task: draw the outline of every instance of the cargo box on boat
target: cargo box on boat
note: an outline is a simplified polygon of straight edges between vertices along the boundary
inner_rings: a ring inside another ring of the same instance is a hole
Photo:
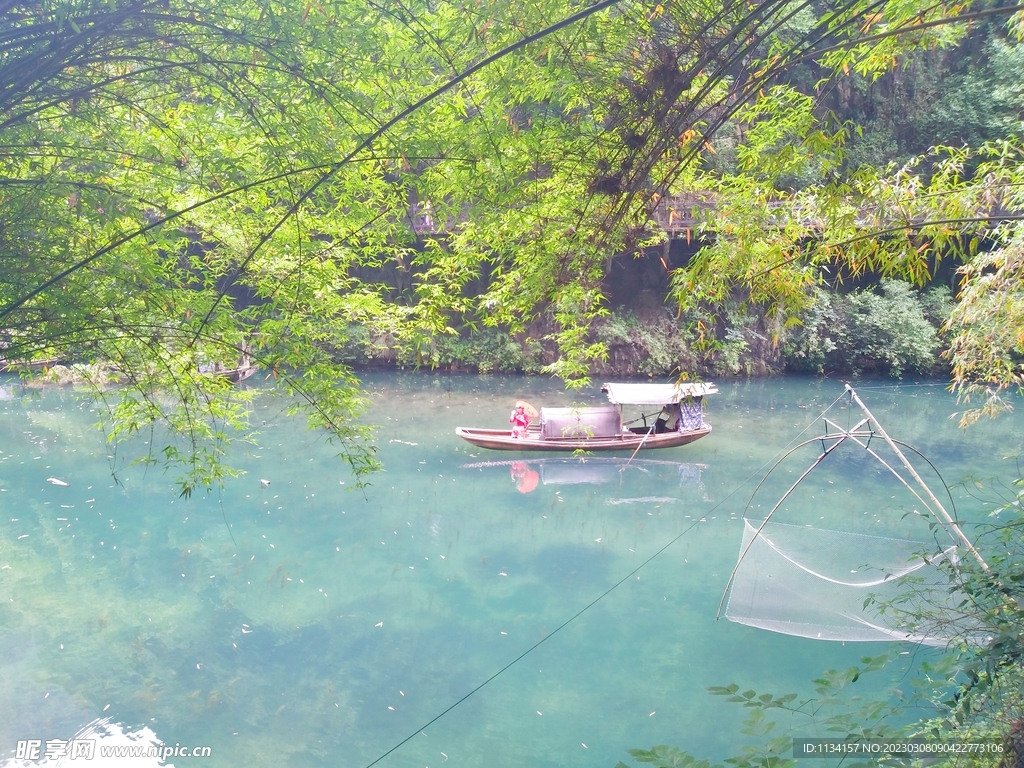
[[[542,439],[611,437],[620,435],[622,426],[620,410],[613,406],[570,408],[562,407],[542,407],[540,414],[540,433]]]

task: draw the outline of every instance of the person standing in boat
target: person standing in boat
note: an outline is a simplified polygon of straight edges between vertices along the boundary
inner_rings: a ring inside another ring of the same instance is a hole
[[[523,404],[517,403],[511,414],[509,421],[512,426],[512,436],[519,439],[525,439],[527,435],[527,431],[529,424],[529,417]]]

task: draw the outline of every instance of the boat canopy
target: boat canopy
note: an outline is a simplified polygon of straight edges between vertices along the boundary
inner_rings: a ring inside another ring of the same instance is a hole
[[[712,383],[682,382],[684,383],[605,383],[601,388],[607,395],[610,402],[615,405],[662,405],[678,403],[689,398],[696,398],[718,393],[717,387]]]

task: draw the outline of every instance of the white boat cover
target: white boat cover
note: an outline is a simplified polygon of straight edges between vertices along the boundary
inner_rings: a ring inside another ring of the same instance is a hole
[[[657,383],[607,383],[601,386],[602,391],[607,393],[609,401],[615,405],[661,405],[677,403],[688,398],[700,397],[718,393],[717,387],[712,383],[684,382],[667,384]]]

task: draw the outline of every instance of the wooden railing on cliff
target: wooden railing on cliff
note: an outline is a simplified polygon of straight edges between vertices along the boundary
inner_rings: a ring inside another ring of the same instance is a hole
[[[699,226],[713,216],[719,202],[719,196],[712,193],[690,193],[666,196],[657,201],[650,219],[672,239],[691,239]],[[431,204],[427,201],[410,205],[410,221],[413,231],[420,235],[443,234],[448,228],[448,223],[437,221]],[[1015,212],[996,202],[984,215],[995,221],[1011,218],[1020,218],[1020,212]],[[898,225],[900,220],[879,217],[876,211],[864,210],[859,218],[862,226],[867,229],[880,226],[879,219]],[[823,228],[823,223],[817,219],[809,217],[803,222],[812,229],[819,230]],[[782,201],[775,202],[769,201],[767,207],[769,212],[785,207],[786,203]],[[912,224],[924,224],[924,220]]]
[[[693,232],[715,210],[717,203],[717,197],[706,193],[667,196],[660,198],[656,204],[651,217],[654,223],[671,238],[684,238],[689,241]]]
[[[701,222],[705,220],[714,210],[717,204],[717,196],[707,193],[666,196],[660,199],[655,206],[651,219],[658,227],[672,238],[690,238]],[[413,231],[417,234],[429,235],[442,234],[450,228],[451,221],[441,221],[436,217],[429,201],[411,204],[409,219]]]

